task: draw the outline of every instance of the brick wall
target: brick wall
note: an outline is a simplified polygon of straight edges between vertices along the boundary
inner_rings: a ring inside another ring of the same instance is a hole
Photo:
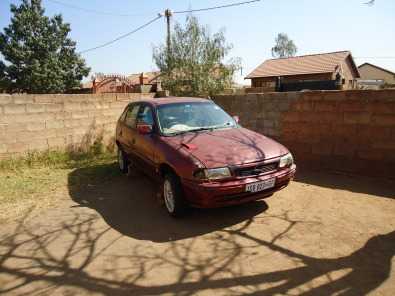
[[[232,115],[239,115],[243,126],[277,139],[291,150],[300,166],[312,166],[361,173],[369,175],[395,175],[395,90],[354,90],[352,91],[319,91],[216,96],[214,100]],[[128,102],[145,97],[152,97],[152,94],[125,94],[79,95],[0,95],[0,158],[35,150],[78,148],[84,148],[101,138],[104,144],[112,143],[116,120]]]
[[[369,91],[354,90],[350,91],[323,91],[301,92],[254,94],[242,96],[215,96],[215,101],[231,114],[240,116],[241,124],[246,127],[274,138],[287,146],[293,153],[301,166],[310,166],[370,175],[385,175],[395,177],[395,90],[375,90]]]
[[[86,148],[96,140],[100,140],[106,145],[111,144],[114,136],[116,121],[128,102],[142,98],[151,98],[154,94],[145,94],[129,93],[124,94],[82,95],[0,95],[0,158],[2,158],[35,150],[60,149],[70,148],[75,149]]]

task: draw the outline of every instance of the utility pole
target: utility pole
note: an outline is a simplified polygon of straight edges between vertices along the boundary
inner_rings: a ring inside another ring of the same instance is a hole
[[[170,9],[166,9],[164,14],[165,14],[167,25],[167,54],[168,62],[169,62],[171,54],[171,26],[170,22],[171,20],[172,12]]]

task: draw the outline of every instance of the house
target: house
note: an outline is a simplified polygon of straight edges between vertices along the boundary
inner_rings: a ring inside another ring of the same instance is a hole
[[[145,72],[137,74],[132,74],[128,76],[128,78],[130,82],[134,89],[134,92],[155,92],[159,90],[160,92],[161,88],[161,82],[160,78],[161,74],[158,70],[153,72]]]
[[[359,72],[361,77],[358,81],[359,88],[369,89],[374,88],[395,87],[395,73],[391,71],[370,63],[364,63],[358,67]]]
[[[160,72],[144,72],[137,74],[126,75],[114,74],[107,74],[97,73],[93,76],[92,81],[92,93],[142,93],[155,92],[161,89]]]
[[[251,79],[251,88],[258,88],[262,91],[296,91],[308,89],[352,89],[357,87],[356,79],[360,77],[359,73],[350,51],[339,51],[337,52],[325,53],[266,60],[249,74],[245,79]]]

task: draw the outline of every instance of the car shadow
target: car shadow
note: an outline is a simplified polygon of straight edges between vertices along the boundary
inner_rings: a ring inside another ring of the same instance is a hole
[[[184,217],[177,219],[170,217],[157,199],[158,185],[144,175],[139,175],[131,177],[124,176],[118,173],[116,165],[100,165],[76,169],[69,174],[68,179],[69,194],[73,201],[77,203],[76,207],[90,207],[99,213],[110,227],[126,236],[141,240],[148,240],[156,242],[168,242],[202,235],[226,228],[252,218],[268,209],[267,203],[263,201],[258,201],[239,206],[214,209],[190,209]],[[95,177],[95,171],[99,174],[108,173],[109,177],[105,182]],[[84,182],[80,181],[90,175]]]

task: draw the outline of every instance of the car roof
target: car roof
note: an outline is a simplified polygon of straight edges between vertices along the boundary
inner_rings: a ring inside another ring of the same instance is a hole
[[[201,98],[191,97],[164,97],[162,98],[145,99],[131,102],[131,104],[134,103],[148,103],[156,106],[169,104],[178,103],[183,103],[202,102],[213,102],[210,100]]]

